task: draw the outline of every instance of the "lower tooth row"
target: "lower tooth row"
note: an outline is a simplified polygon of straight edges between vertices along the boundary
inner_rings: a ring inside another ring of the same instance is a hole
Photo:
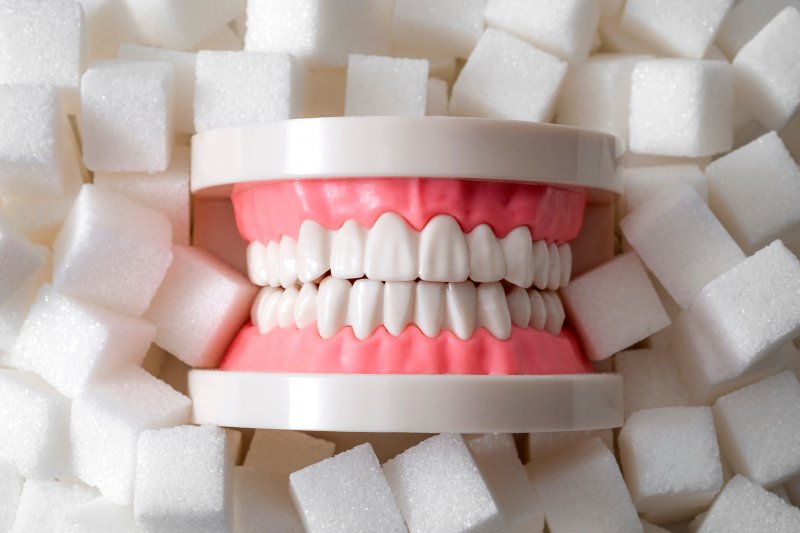
[[[507,295],[502,284],[498,282],[475,284],[470,281],[453,283],[425,282],[383,282],[361,278],[352,284],[347,280],[327,276],[318,286],[310,282],[299,288],[294,286],[287,289],[267,287],[261,290],[252,307],[251,319],[263,335],[275,327],[286,328],[292,326],[303,328],[315,322],[321,337],[326,339],[335,336],[343,327],[350,326],[358,339],[366,339],[382,324],[392,336],[399,336],[407,325],[415,324],[427,337],[434,337],[443,329],[451,331],[459,338],[465,340],[471,337],[477,327],[483,327],[500,340],[508,339],[513,325],[523,328],[529,327],[554,334],[560,333],[565,317],[564,309],[557,293],[550,291],[527,290],[515,286]]]

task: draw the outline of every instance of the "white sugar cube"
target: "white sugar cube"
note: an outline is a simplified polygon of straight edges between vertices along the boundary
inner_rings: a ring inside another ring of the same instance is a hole
[[[7,220],[0,215],[0,262],[3,266],[0,278],[0,304],[5,303],[18,290],[37,274],[48,259],[49,253],[45,247],[31,243]]]
[[[428,64],[427,60],[355,55],[348,58],[345,115],[352,116],[386,115],[417,116],[425,115],[428,77]]]
[[[732,235],[747,253],[753,253],[775,239],[787,237],[800,229],[800,213],[797,208],[800,198],[800,170],[786,149],[779,136],[773,131],[762,136],[748,144],[714,161],[706,168],[709,190],[709,202],[711,207]]]
[[[731,9],[724,21],[715,42],[723,52],[730,58],[734,58],[740,49],[748,42],[783,9],[788,6],[793,6],[800,9],[800,0],[739,0]]]
[[[172,260],[171,245],[172,235],[170,223],[165,214],[133,202],[127,198],[99,186],[86,184],[82,187],[69,215],[54,243],[53,268],[53,284],[61,291],[131,316],[141,316],[148,307]]]
[[[317,117],[338,116],[344,115],[344,110],[346,87],[346,72],[342,69],[331,69],[333,70],[308,71],[304,81],[303,116],[309,118]]]
[[[21,197],[74,195],[81,183],[78,154],[66,116],[62,110],[56,89],[52,86],[0,85],[0,118],[5,126],[0,131],[0,195]]]
[[[175,245],[173,261],[145,316],[157,327],[155,343],[191,366],[198,367],[212,367],[216,366],[230,342],[249,316],[250,306],[257,290],[248,279],[206,252],[196,248]]]
[[[624,405],[626,418],[636,411],[661,407],[689,406],[689,398],[687,389],[673,353],[667,350],[640,349],[620,352],[614,358],[615,370],[623,376],[625,386]]]
[[[40,288],[49,277],[52,269],[50,256],[48,252],[46,262],[35,275],[13,293],[4,303],[0,304],[0,366],[15,367],[12,357],[12,351],[25,320]]]
[[[76,196],[70,195],[68,196],[47,198],[41,197],[32,202],[30,198],[22,197],[8,197],[3,199],[3,212],[30,241],[52,248],[53,242],[70,211]]]
[[[97,497],[97,491],[80,483],[50,480],[34,480],[30,479],[25,482],[19,498],[19,505],[11,533],[52,533],[60,530],[66,516]]]
[[[663,523],[689,518],[706,508],[723,485],[723,476],[712,413],[710,407],[666,407],[639,411],[631,415],[620,432],[618,440],[624,476],[638,511],[652,522]]]
[[[364,444],[289,475],[291,495],[306,531],[310,533],[342,531],[407,532],[405,525],[377,459],[370,445]]]
[[[301,432],[281,430],[259,430],[255,432],[243,465],[273,474],[287,476],[291,473],[333,456],[335,445],[331,442],[318,438],[313,437]]]
[[[759,533],[790,532],[800,530],[800,510],[784,502],[777,496],[765,490],[744,477],[737,475],[729,481],[703,519],[696,533],[724,532],[729,533]]]
[[[245,41],[245,51],[287,52],[313,66],[345,66],[349,54],[388,55],[390,49],[392,12],[394,3],[388,0],[339,0],[335,2],[320,0],[250,0],[247,4],[247,15]]]
[[[708,201],[708,187],[705,175],[695,164],[677,164],[675,165],[664,165],[633,167],[626,167],[621,170],[625,186],[625,190],[623,198],[624,205],[627,212],[636,210],[678,181],[684,182],[690,185],[704,201]]]
[[[287,480],[285,476],[274,474],[267,474],[256,468],[243,466],[233,468],[233,499],[235,524],[233,529],[237,533],[262,533],[265,524],[269,524],[274,530],[289,533],[300,533],[304,531],[299,517],[291,499]]]
[[[290,54],[228,51],[200,51],[197,56],[197,63],[194,108],[194,126],[199,133],[209,129],[300,117],[303,97],[304,68]]]
[[[682,59],[653,59],[640,61],[633,69],[630,102],[629,133],[631,151],[645,154],[692,157],[711,155],[729,150],[733,142],[733,70],[729,64],[719,61],[686,60]]]
[[[542,500],[549,529],[552,533],[586,531],[616,533],[623,531],[641,532],[641,526],[615,457],[599,439],[595,438],[569,448],[541,463],[530,463],[527,467],[529,476]]]
[[[670,325],[670,321],[641,262],[635,253],[628,253],[617,257],[574,279],[566,286],[561,289],[561,296],[567,312],[582,339],[589,359],[602,360],[646,338],[652,334]]]
[[[488,531],[503,526],[503,515],[463,438],[456,434],[440,434],[424,441],[385,463],[383,469],[398,506],[410,530],[422,532],[453,531],[467,531],[471,528],[482,531]]]
[[[556,57],[540,50],[517,38],[498,30],[489,28],[483,34],[467,60],[452,89],[449,112],[455,116],[470,116],[547,122],[552,117],[557,96],[567,69],[567,64]]]
[[[142,533],[142,530],[135,521],[132,507],[120,505],[110,502],[101,496],[81,506],[74,511],[66,515],[62,523],[61,533],[107,533],[112,531],[116,533]]]
[[[10,531],[16,514],[20,495],[25,479],[14,466],[0,461],[0,531]]]
[[[136,449],[138,436],[144,429],[155,429],[188,423],[191,401],[138,367],[131,367],[124,370],[112,379],[86,390],[73,400],[70,432],[73,466],[78,477],[85,482],[98,488],[105,498],[116,504],[130,504],[132,500],[136,465]]]
[[[392,49],[395,56],[426,57],[437,55],[466,58],[474,46],[484,29],[484,10],[487,0],[443,0],[433,3],[426,0],[396,0],[392,22]]]
[[[800,412],[797,408],[800,403],[800,384],[793,373],[786,371],[719,398],[713,408],[722,451],[736,473],[744,475],[756,483],[768,487],[773,487],[800,474],[800,450],[797,445],[800,438]]]
[[[585,272],[613,258],[615,245],[615,238],[614,234],[616,222],[615,207],[614,202],[600,205],[587,205],[584,214],[583,224],[577,237],[570,243],[572,251],[572,277],[576,277]]]
[[[613,453],[614,447],[614,439],[613,430],[609,429],[604,429],[600,430],[566,431],[528,433],[528,459],[530,463],[542,461],[547,461],[550,457],[559,453],[579,443],[597,438]]]
[[[655,198],[631,213],[620,221],[620,227],[627,240],[650,270],[679,305],[685,309],[691,305],[699,292],[711,281],[743,260],[746,256],[699,195],[687,183],[676,183]]]
[[[160,62],[120,61],[107,61],[97,63],[84,74],[81,84],[83,159],[87,168],[96,171],[123,172],[151,172],[162,171],[167,168],[171,156],[174,128],[174,78],[172,64]]]
[[[427,85],[426,106],[425,115],[432,116],[446,116],[448,113],[448,86],[446,81],[436,78],[429,78]]]
[[[233,520],[231,495],[233,470],[232,455],[228,449],[225,431],[217,426],[186,426],[146,431],[139,435],[134,496],[134,512],[137,522],[147,530],[194,533],[220,533],[232,530]]]
[[[95,172],[93,182],[96,185],[127,197],[137,203],[160,211],[166,215],[172,227],[172,240],[174,244],[188,245],[190,236],[190,150],[186,147],[179,146],[174,149],[170,165],[165,171],[151,174],[139,173],[117,173]]]
[[[777,15],[750,41],[739,51],[733,61],[736,83],[736,98],[756,119],[769,129],[779,129],[785,124],[800,105],[800,7],[786,7]]]
[[[594,0],[537,0],[526,2],[515,0],[489,0],[486,9],[486,20],[489,25],[517,36],[531,43],[541,49],[571,63],[579,63],[586,58],[596,32],[599,18],[598,2]]]

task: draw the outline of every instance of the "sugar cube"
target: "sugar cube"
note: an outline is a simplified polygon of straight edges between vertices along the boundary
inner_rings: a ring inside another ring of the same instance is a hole
[[[730,533],[770,533],[783,532],[788,533],[800,529],[800,510],[782,501],[779,497],[772,494],[738,474],[728,482],[700,524],[697,533],[725,532]]]
[[[37,197],[35,202],[31,202],[29,197],[6,197],[3,201],[3,212],[25,236],[32,242],[52,248],[53,242],[70,211],[76,196],[70,195],[60,197]]]
[[[17,509],[20,495],[25,479],[13,465],[0,461],[0,531],[10,531],[13,524]]]
[[[130,504],[132,500],[136,467],[136,449],[138,436],[143,430],[167,427],[188,423],[191,401],[138,367],[129,367],[113,378],[86,390],[73,400],[70,430],[73,466],[78,477],[85,482],[96,487],[111,502],[124,505]]]
[[[52,269],[50,256],[48,252],[46,262],[35,275],[13,293],[4,303],[0,304],[0,366],[4,365],[12,367],[16,366],[12,360],[12,351],[25,320],[39,290],[49,276]]]
[[[622,173],[625,189],[623,199],[625,211],[628,212],[636,210],[655,197],[665,189],[680,181],[689,184],[706,203],[708,199],[708,187],[705,175],[695,164],[676,164],[672,165],[642,166],[638,167],[623,167]]]
[[[367,443],[305,468],[290,475],[290,485],[291,495],[306,531],[313,533],[335,531],[370,531],[403,532],[407,530],[380,465],[370,445]]]
[[[670,325],[670,320],[653,287],[641,262],[635,253],[630,252],[617,257],[574,279],[560,291],[565,308],[583,341],[589,359],[602,360],[646,338],[652,334]]]
[[[436,78],[429,78],[427,85],[426,104],[425,115],[432,116],[446,116],[448,113],[448,86],[446,81]]]
[[[528,461],[532,463],[546,460],[562,451],[579,443],[597,438],[613,453],[614,447],[614,439],[613,430],[609,429],[602,429],[600,430],[566,431],[529,433],[527,446],[528,456]]]
[[[599,205],[587,205],[584,214],[583,224],[578,235],[570,244],[572,251],[572,277],[576,277],[589,270],[613,258],[615,246],[614,230],[616,223],[615,206],[613,202]]]
[[[394,55],[413,57],[446,56],[466,58],[474,46],[484,29],[484,11],[487,0],[443,0],[433,3],[423,0],[396,0],[392,22],[392,47]]]
[[[50,480],[34,480],[30,479],[25,481],[19,499],[19,504],[13,526],[10,530],[11,533],[52,533],[59,530],[66,516],[86,503],[97,497],[97,491],[80,483]]]
[[[449,111],[453,116],[470,116],[547,122],[552,117],[557,95],[567,70],[567,64],[556,57],[540,50],[519,39],[501,31],[490,28],[484,32],[467,60],[452,89]]]
[[[300,533],[304,531],[299,517],[292,501],[287,481],[285,476],[274,474],[267,474],[256,468],[242,466],[233,468],[233,499],[235,524],[233,529],[238,533],[262,533],[265,524],[269,524],[274,530],[289,533]]]
[[[0,264],[4,265],[0,279],[0,304],[4,303],[21,287],[34,277],[45,264],[49,256],[49,252],[45,247],[31,243],[6,219],[0,214]]]
[[[258,429],[254,434],[243,466],[252,467],[271,474],[287,476],[291,473],[333,456],[335,445],[331,442],[318,438],[313,437],[301,432],[281,430],[266,430]]]
[[[615,370],[623,376],[625,386],[624,405],[625,417],[627,418],[636,411],[661,407],[689,406],[689,396],[675,357],[671,351],[666,350],[638,349],[617,353],[614,359]]]
[[[419,116],[425,115],[428,74],[428,64],[427,60],[355,55],[348,58],[345,115],[351,116],[386,115]]]
[[[166,170],[171,156],[174,128],[174,80],[173,67],[169,62],[119,61],[96,62],[84,75],[81,82],[83,161],[87,168],[96,171],[123,172],[154,172]]]
[[[60,532],[67,533],[107,533],[112,531],[116,533],[142,533],[142,530],[135,521],[132,507],[111,503],[101,496],[79,507],[64,518]]]
[[[734,58],[740,49],[748,42],[783,9],[788,6],[793,6],[800,9],[800,0],[738,0],[725,18],[715,42],[723,52],[730,58]]]
[[[630,150],[639,153],[672,156],[694,157],[711,155],[730,150],[733,140],[733,70],[729,64],[719,61],[711,61],[676,59],[653,59],[637,62],[632,74],[629,124]]]

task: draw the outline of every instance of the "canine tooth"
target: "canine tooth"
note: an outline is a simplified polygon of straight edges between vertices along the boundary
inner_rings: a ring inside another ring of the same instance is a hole
[[[268,285],[267,261],[267,249],[262,243],[256,240],[249,243],[247,249],[247,265],[249,278],[252,283],[259,286],[264,286]]]
[[[261,290],[253,304],[251,311],[251,320],[258,328],[260,334],[265,334],[278,325],[278,316],[277,309],[283,290],[270,287]]]
[[[477,291],[474,284],[470,281],[455,283],[448,283],[446,287],[446,294],[445,298],[446,304],[445,321],[446,327],[450,330],[458,337],[463,340],[469,339],[472,335],[477,325]]]
[[[559,258],[561,274],[560,275],[560,287],[566,286],[569,282],[571,277],[572,257],[571,246],[567,243],[559,245]]]
[[[505,262],[502,249],[490,227],[486,224],[479,224],[466,237],[469,250],[470,270],[470,278],[476,282],[492,282],[502,280],[505,275]]]
[[[414,322],[426,337],[434,337],[440,332],[444,322],[445,312],[445,284],[441,283],[421,281],[416,284],[416,293],[414,309]]]
[[[294,324],[294,311],[299,291],[296,287],[290,287],[283,291],[283,292],[278,303],[277,312],[278,326],[281,328],[286,328]]]
[[[515,228],[504,237],[500,242],[505,261],[505,279],[511,283],[525,288],[530,286],[533,281],[533,273],[531,268],[532,254],[532,244],[530,232],[527,226],[520,226]]]
[[[417,239],[416,232],[408,225],[404,219],[395,213],[387,212],[379,217],[367,235],[366,250],[364,261],[364,270],[367,277],[374,280],[387,281],[411,281],[417,279]]]
[[[312,283],[304,283],[300,289],[297,298],[294,310],[294,320],[298,328],[304,328],[316,320],[317,316],[317,311],[316,309],[318,292],[316,286]]]
[[[536,290],[532,290],[528,292],[531,309],[530,326],[535,329],[540,331],[544,331],[547,318],[547,308],[540,292]]]
[[[288,236],[284,235],[281,239],[279,247],[279,261],[280,283],[284,288],[289,288],[297,282],[296,260],[297,250],[297,244],[295,240]]]
[[[531,303],[526,290],[520,287],[514,287],[506,297],[512,323],[521,328],[526,328],[529,326],[531,314]]]
[[[495,337],[502,340],[508,339],[511,332],[511,318],[509,308],[503,287],[500,282],[493,282],[480,284],[477,288],[477,296],[478,324],[488,330]]]
[[[549,277],[547,287],[550,290],[557,290],[561,279],[560,268],[560,259],[557,245],[555,243],[551,243],[548,247],[549,263]]]
[[[348,280],[332,277],[327,277],[321,283],[318,290],[317,309],[317,324],[319,333],[322,338],[327,339],[333,337],[346,323],[351,286]]]
[[[344,279],[357,279],[364,276],[364,258],[367,231],[354,220],[347,220],[339,229],[333,232],[330,257],[330,268],[332,276]]]
[[[545,326],[544,330],[554,335],[558,335],[562,328],[565,317],[564,309],[559,297],[555,292],[545,291],[542,295],[547,310],[547,314]]]
[[[546,244],[543,240],[537,240],[532,244],[533,258],[533,268],[534,274],[533,281],[533,285],[539,289],[545,289],[549,281],[550,270],[549,263],[549,251]]]
[[[430,220],[423,229],[420,235],[419,262],[419,276],[422,280],[442,282],[455,281],[464,281],[470,276],[470,267],[466,239],[457,222],[451,215],[437,215]]]
[[[279,252],[279,246],[277,242],[273,241],[269,241],[266,247],[266,257],[268,282],[271,287],[276,287],[280,286]]]
[[[329,270],[330,248],[330,238],[328,229],[312,220],[305,220],[301,225],[298,236],[297,253],[297,273],[300,283],[306,283],[312,281]]]
[[[415,282],[386,282],[384,287],[383,314],[384,326],[389,333],[394,336],[399,336],[403,331],[407,325],[413,322],[415,286]]]
[[[350,295],[347,314],[347,322],[352,328],[357,339],[362,340],[368,338],[383,321],[382,310],[383,282],[367,279],[359,279],[353,283]]]

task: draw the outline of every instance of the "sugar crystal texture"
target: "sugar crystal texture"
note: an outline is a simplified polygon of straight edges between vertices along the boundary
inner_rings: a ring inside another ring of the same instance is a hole
[[[6,219],[0,214],[0,264],[3,268],[0,272],[0,305],[4,304],[17,291],[36,275],[39,270],[44,266],[49,256],[49,252],[45,247],[31,243]]]
[[[603,429],[599,430],[591,430],[544,432],[528,433],[528,461],[531,463],[548,460],[548,458],[559,453],[565,449],[573,446],[579,443],[597,438],[612,452],[614,448],[614,439],[613,430],[609,429]]]
[[[355,55],[350,56],[348,61],[345,109],[345,115],[352,116],[388,115],[411,116],[425,116],[428,78],[428,64],[427,60]]]
[[[291,473],[333,456],[335,445],[331,442],[318,438],[313,437],[301,432],[284,430],[270,430],[258,429],[253,436],[243,466],[251,467],[271,474],[287,476]]]
[[[793,6],[800,9],[800,0],[739,0],[732,8],[724,21],[715,42],[728,58],[733,59],[741,48],[747,43],[768,23],[781,11],[788,6]]]
[[[173,68],[171,63],[116,60],[95,63],[84,75],[81,82],[81,119],[84,163],[90,170],[114,172],[154,172],[166,170],[171,157],[174,128],[174,79]]]
[[[309,533],[362,531],[407,532],[405,524],[376,457],[370,445],[366,443],[293,473],[290,477],[291,495],[305,528]]]
[[[16,514],[20,495],[25,479],[13,465],[0,461],[0,531],[10,531]]]
[[[490,28],[484,32],[469,57],[453,86],[449,110],[450,114],[456,116],[469,116],[546,122],[552,117],[557,95],[567,70],[567,64],[556,57],[540,50],[525,42],[504,32]]]
[[[622,173],[625,189],[623,199],[624,207],[626,212],[636,210],[655,197],[665,189],[670,187],[676,182],[681,181],[690,185],[704,201],[708,202],[708,187],[705,174],[695,164],[674,164],[672,165],[664,165],[633,167],[623,167]]]
[[[640,410],[661,407],[689,406],[689,395],[674,354],[669,350],[638,349],[620,352],[614,357],[615,371],[623,376],[625,387],[624,402],[625,418]]]
[[[446,116],[448,113],[448,86],[446,81],[436,78],[429,78],[427,84],[426,105],[425,114],[429,116]]]
[[[300,520],[291,498],[286,477],[278,474],[268,474],[256,468],[245,466],[238,466],[233,468],[233,480],[234,530],[238,533],[261,533],[264,529],[264,524],[269,524],[274,530],[289,533],[300,533],[304,531]]]
[[[78,477],[85,482],[98,488],[105,498],[114,503],[126,505],[132,503],[136,465],[137,438],[143,430],[174,426],[188,422],[191,404],[190,400],[138,367],[129,367],[111,379],[84,392],[73,400],[70,432],[73,466]]]
[[[421,57],[444,56],[466,58],[484,30],[484,10],[488,0],[440,0],[436,2],[425,0],[396,0],[392,22],[392,50],[395,56]]]
[[[97,491],[80,483],[51,480],[34,480],[28,479],[25,483],[19,498],[19,505],[11,533],[51,533],[59,531],[66,516],[88,502],[97,497]]]
[[[142,533],[143,531],[135,521],[132,507],[112,503],[101,496],[81,506],[65,516],[60,533],[107,533],[111,532],[118,533]]]

